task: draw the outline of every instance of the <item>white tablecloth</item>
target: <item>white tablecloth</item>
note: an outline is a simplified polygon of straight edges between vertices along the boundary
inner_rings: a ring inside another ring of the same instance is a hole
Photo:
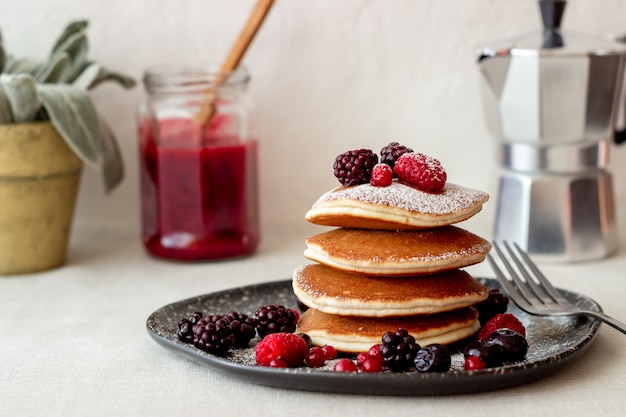
[[[478,394],[431,397],[393,397],[346,395],[287,390],[252,384],[190,361],[159,346],[147,334],[145,323],[150,313],[166,304],[196,295],[248,284],[289,278],[294,267],[306,261],[303,257],[304,241],[311,229],[286,227],[266,234],[257,255],[241,260],[189,265],[156,260],[147,256],[134,232],[122,231],[83,230],[74,233],[67,265],[57,270],[31,275],[0,278],[0,416],[203,416],[216,415],[233,416],[373,416],[396,415],[445,416],[456,415],[465,417],[490,415],[517,416],[617,416],[626,414],[626,336],[603,324],[590,350],[566,368],[551,376],[522,386]],[[548,265],[543,268],[557,285],[589,296],[599,302],[607,312],[626,321],[626,250],[605,260],[573,265]],[[477,276],[493,276],[486,263],[467,269]]]

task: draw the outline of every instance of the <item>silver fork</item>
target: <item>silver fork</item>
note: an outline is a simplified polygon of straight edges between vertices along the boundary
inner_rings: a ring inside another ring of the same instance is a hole
[[[508,272],[509,278],[502,271],[491,254],[487,254],[487,259],[504,290],[517,306],[530,314],[544,316],[559,316],[582,315],[594,318],[603,322],[626,334],[626,325],[600,312],[582,309],[570,302],[556,289],[551,284],[530,258],[517,244],[513,243],[516,253],[506,241],[502,243],[509,257],[513,262],[523,277],[515,270],[497,243],[493,241],[493,246],[503,264]]]

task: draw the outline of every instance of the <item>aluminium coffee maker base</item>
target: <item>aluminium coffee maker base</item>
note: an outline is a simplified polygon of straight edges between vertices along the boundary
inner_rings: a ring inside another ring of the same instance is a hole
[[[612,181],[611,175],[603,170],[591,170],[586,172],[571,174],[528,174],[504,170],[500,178],[494,234],[495,241],[516,242],[519,246],[540,261],[557,262],[576,262],[605,258],[617,249]]]

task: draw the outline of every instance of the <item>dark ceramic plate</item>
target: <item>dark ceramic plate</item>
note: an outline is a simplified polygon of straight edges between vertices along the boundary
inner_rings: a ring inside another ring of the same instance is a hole
[[[292,292],[290,280],[269,283],[249,286],[203,295],[164,306],[150,315],[147,321],[147,328],[150,335],[157,343],[200,364],[216,368],[231,375],[253,383],[284,388],[340,393],[419,396],[426,395],[458,394],[492,390],[526,383],[554,373],[584,352],[591,344],[599,328],[599,322],[584,318],[576,317],[549,318],[527,315],[510,302],[509,312],[515,314],[526,326],[529,349],[524,362],[478,371],[464,371],[463,364],[462,346],[456,347],[451,371],[444,373],[419,373],[415,372],[395,373],[350,373],[332,372],[332,363],[322,368],[277,369],[254,365],[254,348],[234,350],[228,357],[219,357],[206,353],[178,340],[176,333],[178,320],[197,310],[207,314],[223,314],[234,310],[251,315],[259,307],[266,304],[280,304],[297,309],[297,301]],[[600,310],[599,305],[588,297],[570,292],[562,291],[566,297],[584,309]],[[499,287],[497,281],[490,279],[481,279],[482,283],[490,288]]]

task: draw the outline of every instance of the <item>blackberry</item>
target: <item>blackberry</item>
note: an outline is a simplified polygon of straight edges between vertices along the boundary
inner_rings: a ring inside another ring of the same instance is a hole
[[[296,331],[297,317],[294,311],[281,305],[272,304],[260,307],[255,313],[256,325],[256,329],[260,337],[263,337],[271,333],[279,333],[281,332],[292,333]]]
[[[387,146],[383,147],[380,152],[381,157],[380,162],[389,165],[393,172],[393,169],[398,158],[404,153],[413,152],[412,149],[402,145],[397,142],[390,142]]]
[[[193,328],[193,342],[194,346],[206,352],[218,355],[224,355],[235,343],[235,335],[228,319],[221,315],[209,315],[199,320]]]
[[[369,149],[359,149],[345,152],[336,157],[333,165],[334,175],[344,187],[361,184],[369,183],[373,168],[378,162],[378,156]]]
[[[235,339],[234,347],[248,347],[249,341],[256,336],[256,322],[255,318],[239,312],[231,312],[223,317],[228,320]]]
[[[412,366],[417,353],[420,348],[419,344],[416,343],[415,338],[404,329],[399,329],[395,332],[387,332],[382,337],[382,343],[380,344],[379,351],[383,359],[383,368],[391,370],[395,372],[407,371]]]
[[[204,315],[200,312],[193,312],[190,316],[183,318],[179,321],[178,326],[177,334],[180,340],[186,343],[193,343],[193,326],[201,320]]]
[[[505,313],[510,299],[497,288],[490,289],[488,298],[481,302],[473,306],[479,312],[479,321],[483,327],[494,315]]]
[[[431,344],[419,350],[416,355],[414,362],[415,367],[418,372],[446,372],[450,369],[451,363],[451,356],[448,348],[440,344]]]

